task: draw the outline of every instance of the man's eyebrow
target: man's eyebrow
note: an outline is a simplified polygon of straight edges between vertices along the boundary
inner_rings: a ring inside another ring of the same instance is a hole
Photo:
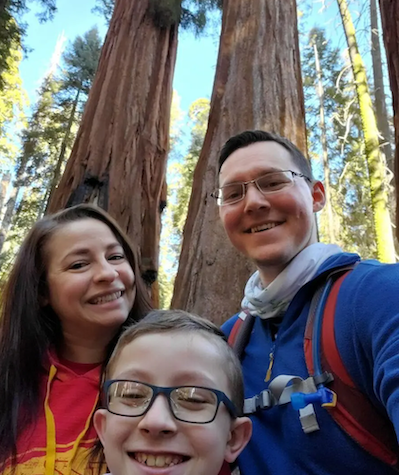
[[[271,168],[261,170],[260,168],[256,173],[257,177],[255,179],[268,174],[271,173],[280,172],[284,170],[280,168],[269,167]],[[222,186],[230,185],[231,184],[247,182],[249,180],[245,180],[236,178],[231,178],[233,179],[226,180],[226,181]]]

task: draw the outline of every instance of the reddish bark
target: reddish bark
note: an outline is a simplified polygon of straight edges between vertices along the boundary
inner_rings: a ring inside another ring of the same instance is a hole
[[[78,135],[61,181],[49,204],[49,212],[82,202],[94,202],[107,209],[138,246],[141,259],[141,268],[148,280],[154,280],[158,267],[160,224],[161,194],[164,181],[169,141],[169,125],[173,77],[177,45],[177,25],[159,27],[159,22],[149,10],[149,0],[116,0],[114,12],[101,54],[99,65],[85,109]]]
[[[399,58],[398,54],[399,48],[399,12],[398,5],[396,0],[379,0],[382,23],[383,36],[386,51],[391,90],[392,92],[394,116],[395,136],[395,152],[394,165],[395,175],[396,197],[396,237],[399,241]]]
[[[216,203],[209,196],[215,187],[217,180],[216,166],[219,152],[224,142],[231,136],[246,129],[258,128],[277,132],[289,138],[302,150],[306,149],[303,90],[301,77],[295,0],[224,0],[223,5],[223,17],[221,39],[207,133],[194,176],[192,196],[190,202],[178,272],[171,307],[191,310],[220,323],[237,311],[246,280],[253,269],[251,264],[233,249],[225,235],[219,220]]]

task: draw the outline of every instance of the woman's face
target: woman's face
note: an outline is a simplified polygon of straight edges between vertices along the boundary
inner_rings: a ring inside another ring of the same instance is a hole
[[[134,272],[124,253],[123,248],[109,227],[101,221],[91,218],[86,218],[63,225],[55,232],[45,247],[45,257],[47,265],[47,278],[48,290],[47,301],[59,318],[64,334],[76,335],[82,338],[103,334],[109,336],[109,342],[126,320],[135,300],[136,290]]]

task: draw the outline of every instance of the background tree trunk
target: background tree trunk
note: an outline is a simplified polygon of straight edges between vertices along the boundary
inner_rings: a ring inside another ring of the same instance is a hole
[[[365,146],[365,151],[369,174],[373,217],[376,234],[377,248],[377,255],[379,260],[383,262],[395,262],[395,252],[393,240],[392,228],[388,205],[388,199],[389,193],[388,188],[385,157],[380,151],[378,130],[367,81],[367,77],[365,67],[358,48],[354,27],[346,0],[338,0],[339,7],[347,41],[349,54],[355,81],[362,123]]]
[[[326,198],[326,205],[325,205],[327,217],[328,229],[327,235],[329,243],[335,243],[336,241],[335,237],[334,220],[330,175],[330,170],[328,158],[327,138],[325,118],[324,97],[324,89],[322,73],[320,64],[317,44],[314,39],[313,45],[317,78],[316,92],[319,100],[319,121],[321,137],[322,154],[323,158],[324,182]]]
[[[51,200],[59,180],[61,172],[61,169],[65,159],[65,155],[69,138],[74,121],[77,108],[81,91],[81,89],[78,89],[73,104],[70,116],[68,121],[66,130],[61,144],[60,151],[54,170],[52,178],[47,191],[46,190],[46,195],[48,195],[48,204]]]
[[[97,71],[74,146],[62,178],[49,203],[49,213],[81,202],[94,202],[108,210],[139,247],[142,272],[147,281],[155,280],[158,268],[158,257],[160,226],[160,201],[165,172],[169,141],[169,125],[172,91],[172,85],[177,45],[177,24],[161,25],[154,9],[149,10],[149,0],[117,0]]]
[[[396,236],[399,241],[399,57],[398,53],[399,49],[399,12],[398,5],[396,0],[380,0],[380,10],[381,14],[383,35],[386,51],[391,90],[392,92],[394,116],[395,134],[395,163],[394,167],[395,171],[396,197]]]
[[[380,43],[380,32],[378,22],[377,5],[375,0],[370,0],[370,13],[372,56],[373,73],[374,83],[375,107],[378,130],[382,136],[381,144],[381,148],[386,158],[388,168],[393,172],[394,169],[393,156],[391,144],[391,135],[386,105],[386,101],[383,74],[383,70]]]
[[[207,132],[193,179],[193,187],[184,234],[182,249],[171,307],[191,310],[220,324],[238,310],[245,283],[254,267],[232,247],[224,233],[214,199],[209,197],[217,182],[217,161],[221,147],[229,137],[246,129],[258,128],[277,132],[289,138],[302,150],[306,150],[303,91],[301,77],[295,0],[224,0],[221,39]]]

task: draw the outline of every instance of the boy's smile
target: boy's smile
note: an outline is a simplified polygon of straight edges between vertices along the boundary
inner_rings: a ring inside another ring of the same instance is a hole
[[[144,415],[136,417],[119,416],[102,409],[95,414],[95,425],[103,444],[108,465],[113,475],[218,475],[224,459],[230,462],[228,443],[235,420],[231,418],[224,404],[220,404],[214,421],[204,424],[187,423],[177,420],[171,412],[167,398],[164,394],[158,394],[152,405]],[[220,390],[231,396],[231,390],[224,368],[222,355],[217,346],[200,333],[188,332],[170,332],[163,334],[148,334],[140,336],[123,348],[110,375],[110,379],[128,379],[165,387],[186,385],[207,387]]]

